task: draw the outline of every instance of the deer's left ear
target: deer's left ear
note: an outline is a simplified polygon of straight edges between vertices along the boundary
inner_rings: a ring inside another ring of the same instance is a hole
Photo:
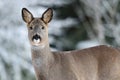
[[[42,19],[45,23],[49,23],[52,19],[53,15],[53,10],[50,8],[48,8],[42,15]]]

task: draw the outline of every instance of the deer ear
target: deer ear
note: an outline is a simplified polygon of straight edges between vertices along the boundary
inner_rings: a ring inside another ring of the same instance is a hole
[[[33,18],[33,16],[30,11],[29,11],[25,8],[23,8],[22,11],[22,16],[23,20],[27,23],[31,22]]]
[[[42,19],[45,23],[49,23],[51,21],[53,14],[53,10],[50,8],[49,8],[43,13],[42,18]]]

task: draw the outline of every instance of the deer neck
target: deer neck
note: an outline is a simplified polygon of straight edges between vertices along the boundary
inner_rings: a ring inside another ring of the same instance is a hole
[[[52,52],[50,50],[49,43],[48,43],[43,47],[42,48],[38,46],[36,47],[37,46],[32,46],[31,49],[32,53],[32,57],[33,65],[36,67],[40,67],[38,68],[43,67],[44,68],[49,66],[49,64],[53,63],[54,59]]]

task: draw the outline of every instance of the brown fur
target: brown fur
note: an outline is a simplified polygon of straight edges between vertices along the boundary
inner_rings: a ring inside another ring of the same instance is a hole
[[[102,45],[81,50],[68,51],[58,52],[54,52],[50,51],[50,49],[48,41],[48,34],[47,23],[43,23],[45,22],[42,20],[47,20],[48,23],[51,19],[52,14],[50,12],[52,11],[45,11],[45,12],[42,18],[35,18],[30,21],[31,18],[24,19],[25,18],[27,18],[23,16],[26,16],[30,14],[31,16],[31,13],[28,10],[24,9],[22,11],[28,11],[26,15],[26,12],[22,15],[23,17],[23,20],[29,20],[24,22],[27,22],[29,28],[30,27],[36,25],[38,25],[38,28],[35,32],[35,27],[33,27],[33,32],[28,29],[28,34],[30,41],[31,44],[32,60],[36,74],[36,76],[37,80],[120,80],[120,50],[110,47]],[[34,46],[34,42],[31,41],[32,36],[38,31],[42,39],[39,46]],[[42,33],[41,26],[43,26],[45,27],[45,31],[43,32]],[[44,47],[41,47],[41,45],[44,45]],[[46,17],[46,19],[42,19],[45,17]],[[48,18],[46,15],[48,15],[49,14]],[[47,36],[42,36],[42,35],[46,35]],[[48,10],[50,10],[49,8]]]

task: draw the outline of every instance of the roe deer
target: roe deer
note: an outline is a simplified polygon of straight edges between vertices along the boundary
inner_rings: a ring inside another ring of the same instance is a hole
[[[33,17],[33,16],[30,11],[29,11],[25,8],[23,8],[22,11],[22,16],[23,20],[27,23],[28,32],[28,36],[31,46],[32,59],[32,63],[33,63],[36,75],[36,79],[39,80],[120,80],[120,52],[118,49],[102,45],[81,50],[68,51],[58,52],[52,52],[50,49],[48,39],[48,24],[51,20],[53,15],[53,12],[51,8],[48,8],[42,15],[42,17],[36,17],[38,18]]]

